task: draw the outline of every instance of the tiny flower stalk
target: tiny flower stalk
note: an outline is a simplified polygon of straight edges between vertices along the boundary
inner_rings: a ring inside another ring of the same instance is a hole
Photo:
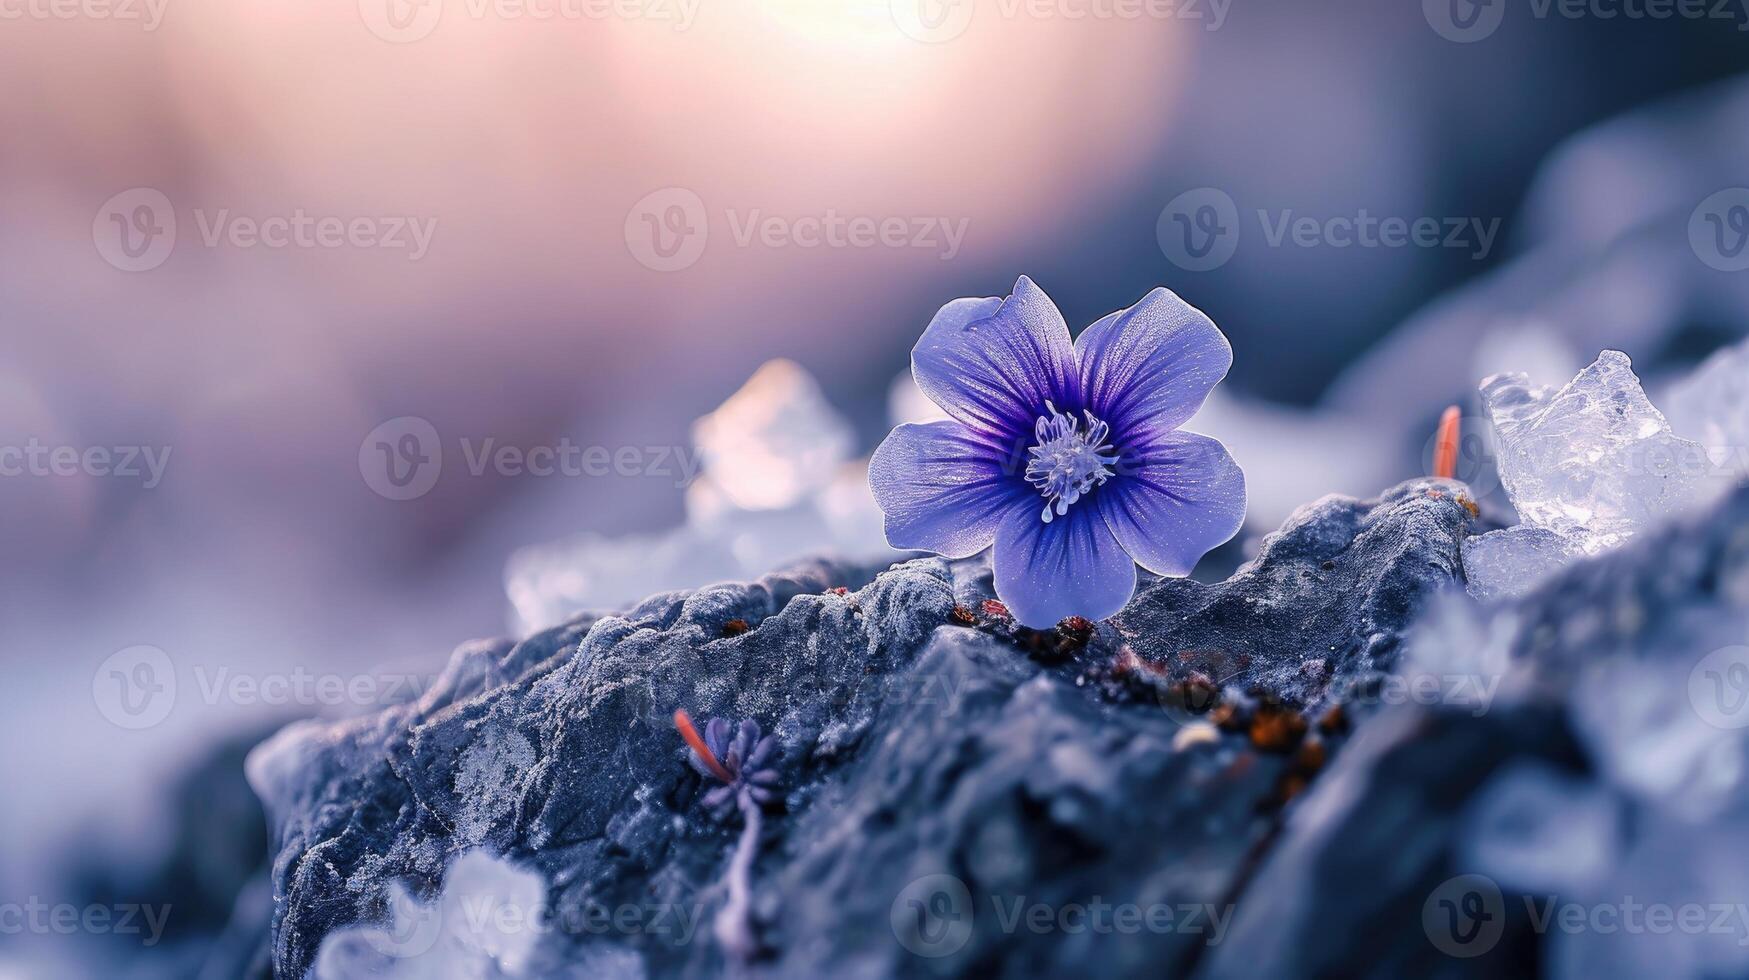
[[[1442,415],[1437,432],[1434,458],[1433,475],[1439,478],[1456,479],[1456,467],[1461,435],[1461,412],[1458,406],[1454,405],[1447,408]]]
[[[751,875],[761,832],[763,805],[770,801],[779,776],[774,767],[775,736],[762,736],[759,724],[748,719],[735,726],[722,717],[710,720],[702,737],[684,710],[675,711],[674,724],[689,748],[688,763],[701,775],[722,783],[705,793],[702,803],[718,819],[727,822],[738,810],[744,826],[723,881],[728,898],[713,922],[713,933],[728,955],[744,964],[758,952],[758,940],[752,920]]]

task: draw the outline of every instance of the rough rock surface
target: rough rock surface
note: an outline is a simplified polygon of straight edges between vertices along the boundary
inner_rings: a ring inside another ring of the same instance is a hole
[[[1749,790],[1744,764],[1749,745],[1749,499],[1744,489],[1711,511],[1643,535],[1616,553],[1571,566],[1522,600],[1494,607],[1441,601],[1415,630],[1404,670],[1485,679],[1497,692],[1485,711],[1449,703],[1392,705],[1361,730],[1293,815],[1238,911],[1229,941],[1201,964],[1201,976],[1497,976],[1538,971],[1555,977],[1740,976],[1749,971]],[[1579,911],[1574,920],[1544,918],[1569,906]],[[1670,921],[1646,918],[1656,905]]]
[[[247,769],[270,814],[275,905],[271,956],[277,976],[304,977],[325,941],[388,920],[397,889],[429,901],[458,857],[481,850],[543,876],[558,923],[590,922],[590,910],[665,907],[702,910],[708,924],[685,936],[653,927],[554,930],[514,975],[717,975],[725,960],[708,927],[737,827],[713,821],[697,800],[709,786],[688,764],[671,716],[750,718],[779,739],[782,803],[767,815],[753,872],[753,913],[765,950],[746,967],[769,976],[1059,975],[1096,964],[1101,975],[1187,974],[1208,957],[1281,820],[1342,741],[1349,721],[1383,678],[1411,621],[1429,596],[1460,578],[1459,549],[1473,513],[1460,484],[1415,480],[1372,502],[1330,497],[1301,509],[1227,582],[1151,581],[1114,620],[1038,632],[1017,628],[996,603],[983,563],[916,559],[879,572],[817,563],[750,583],[659,595],[619,615],[587,616],[520,641],[477,642],[458,649],[440,681],[417,701],[344,723],[297,723],[255,751]],[[1113,934],[1012,917],[1037,904],[1136,905],[1156,918]],[[934,929],[917,917],[957,898],[936,874],[960,883],[966,904]]]

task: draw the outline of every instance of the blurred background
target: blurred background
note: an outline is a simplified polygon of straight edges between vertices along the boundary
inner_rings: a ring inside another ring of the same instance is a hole
[[[406,696],[460,641],[530,628],[576,604],[686,585],[809,545],[860,548],[871,530],[855,464],[915,402],[902,382],[910,348],[937,307],[958,296],[1003,294],[1024,273],[1051,293],[1074,330],[1164,284],[1209,313],[1233,341],[1237,363],[1219,397],[1191,427],[1227,438],[1252,480],[1253,509],[1241,551],[1297,505],[1332,491],[1371,493],[1424,468],[1435,417],[1496,369],[1560,382],[1607,345],[1628,350],[1650,382],[1746,331],[1749,291],[1734,261],[1749,226],[1749,97],[1749,14],[1739,5],[1652,19],[1604,1],[1564,11],[1517,0],[1310,4],[1265,0],[101,0],[0,0],[0,657],[1,903],[84,904],[174,888],[181,910],[152,955],[224,926],[262,834],[238,765],[245,748],[291,717],[357,711]],[[0,978],[75,969],[93,937],[9,926],[0,915]],[[760,528],[743,511],[790,513],[801,501],[819,516],[727,542],[709,527]],[[206,836],[235,846],[190,848],[177,811],[201,800]],[[1386,218],[1437,232],[1393,240]],[[775,358],[737,401],[694,428]],[[138,962],[137,936],[114,941]]]

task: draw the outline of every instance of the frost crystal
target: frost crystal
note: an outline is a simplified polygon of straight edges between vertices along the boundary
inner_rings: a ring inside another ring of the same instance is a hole
[[[448,870],[441,895],[429,903],[422,903],[397,882],[390,885],[389,921],[378,925],[360,925],[338,930],[325,937],[310,975],[315,980],[476,980],[480,978],[516,978],[537,976],[532,963],[542,933],[551,929],[538,918],[546,909],[547,885],[542,875],[481,851],[471,851],[459,857]]]
[[[583,611],[629,606],[654,593],[755,576],[802,556],[826,552],[869,559],[894,555],[885,543],[881,515],[869,489],[865,462],[849,459],[855,438],[851,424],[830,406],[815,379],[796,363],[780,359],[764,363],[735,394],[692,427],[700,471],[685,489],[686,524],[663,531],[641,535],[582,534],[517,550],[507,564],[504,583],[515,612],[515,628],[522,634],[556,625]]]
[[[1496,436],[1501,482],[1525,526],[1494,532],[1468,542],[1465,550],[1472,593],[1481,596],[1522,593],[1571,557],[1597,555],[1701,499],[1708,465],[1700,445],[1678,436],[1644,393],[1625,353],[1607,350],[1563,388],[1532,387],[1523,374],[1499,374],[1484,381],[1480,390]]]
[[[781,358],[763,364],[739,390],[712,413],[694,422],[692,440],[702,454],[706,476],[734,506],[750,509],[775,509],[793,506],[828,484],[836,467],[850,458],[854,445],[854,431],[825,398],[816,380],[796,363]]]
[[[1538,527],[1521,525],[1467,538],[1462,547],[1462,556],[1471,594],[1484,600],[1526,593],[1569,561],[1578,553],[1562,536]]]
[[[1672,387],[1668,394],[1669,419],[1674,431],[1704,447],[1710,466],[1710,481],[1720,494],[1736,483],[1749,478],[1749,341],[1716,353],[1690,375]]]
[[[1694,464],[1702,454],[1699,445],[1674,435],[1666,419],[1645,396],[1625,354],[1606,350],[1561,390],[1529,387],[1522,375],[1500,374],[1483,382],[1482,393],[1499,441],[1501,479],[1523,522],[1561,534],[1588,555],[1603,552],[1692,501],[1699,477]]]

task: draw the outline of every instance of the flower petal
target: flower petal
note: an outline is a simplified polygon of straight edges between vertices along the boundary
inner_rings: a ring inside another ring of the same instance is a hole
[[[1048,400],[1066,409],[1078,404],[1080,387],[1073,346],[1066,323],[1048,296],[1023,275],[1008,298],[959,299],[941,308],[912,352],[912,371],[918,386],[949,415],[981,431],[1007,438],[1028,436]]]
[[[1001,513],[1027,496],[1034,496],[1013,464],[1006,465],[1001,451],[991,440],[954,421],[902,425],[895,428],[874,452],[869,467],[869,485],[884,515],[887,542],[896,549],[929,551],[951,558],[966,558],[992,545]]]
[[[1095,508],[1082,503],[1047,524],[1041,519],[1042,501],[1036,499],[1010,509],[1003,517],[997,531],[993,560],[996,594],[1020,623],[1036,628],[1049,628],[1065,617],[1079,615],[1096,621],[1117,613],[1134,593],[1137,577],[1135,567]]]
[[[1177,431],[1162,433],[1120,461],[1119,474],[1094,493],[1093,501],[1119,543],[1139,564],[1159,575],[1187,576],[1204,554],[1231,539],[1243,524],[1247,506],[1244,474],[1220,441],[1195,433]]]
[[[1232,365],[1232,350],[1227,340],[1208,317],[1169,290],[1157,287],[1134,306],[1106,316],[1082,332],[1076,344],[1086,405],[1096,416],[1111,426],[1115,443],[1122,449],[1124,441],[1147,429],[1175,429],[1191,418]]]

